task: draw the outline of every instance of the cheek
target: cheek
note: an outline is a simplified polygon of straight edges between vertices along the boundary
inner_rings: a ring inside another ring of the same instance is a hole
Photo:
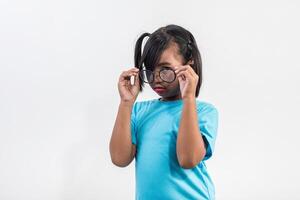
[[[170,90],[175,91],[179,89],[180,89],[179,81],[176,77],[175,81],[170,84],[168,88]]]

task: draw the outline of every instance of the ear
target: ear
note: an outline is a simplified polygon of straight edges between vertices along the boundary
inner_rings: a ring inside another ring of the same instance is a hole
[[[194,64],[194,60],[189,60],[187,64],[189,65],[193,65]]]

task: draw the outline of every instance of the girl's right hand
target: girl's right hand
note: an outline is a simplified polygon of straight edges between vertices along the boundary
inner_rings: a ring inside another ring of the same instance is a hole
[[[123,71],[120,76],[119,79],[118,85],[118,89],[121,100],[121,101],[125,102],[129,102],[134,103],[138,95],[140,90],[139,81],[139,69],[138,69],[134,67],[126,71]],[[131,76],[134,76],[134,85],[131,85],[131,81],[130,80]]]

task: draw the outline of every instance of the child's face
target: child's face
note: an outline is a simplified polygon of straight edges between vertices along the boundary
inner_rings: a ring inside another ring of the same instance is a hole
[[[167,89],[162,92],[156,92],[165,100],[170,100],[181,99],[181,95],[180,90],[178,77],[176,75],[176,79],[172,82],[170,83],[162,81],[159,76],[159,70],[163,67],[169,67],[175,70],[174,67],[179,66],[181,66],[183,62],[183,58],[182,56],[178,54],[178,47],[176,43],[172,43],[161,55],[160,59],[157,66],[155,66],[155,76],[154,80],[150,85],[153,91],[155,87],[160,87],[160,86],[165,88]]]

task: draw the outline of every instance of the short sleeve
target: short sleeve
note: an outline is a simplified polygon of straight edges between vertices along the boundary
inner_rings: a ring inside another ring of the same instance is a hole
[[[137,107],[136,103],[134,103],[131,114],[131,121],[130,119],[131,123],[130,122],[131,126],[131,135],[132,143],[136,145],[136,134],[137,130],[136,132],[137,127],[136,118],[136,107]]]
[[[198,110],[198,122],[202,136],[206,145],[206,154],[203,160],[205,160],[209,159],[212,155],[214,151],[214,148],[218,130],[218,112],[216,108],[213,105],[209,104],[205,104],[203,108]]]

